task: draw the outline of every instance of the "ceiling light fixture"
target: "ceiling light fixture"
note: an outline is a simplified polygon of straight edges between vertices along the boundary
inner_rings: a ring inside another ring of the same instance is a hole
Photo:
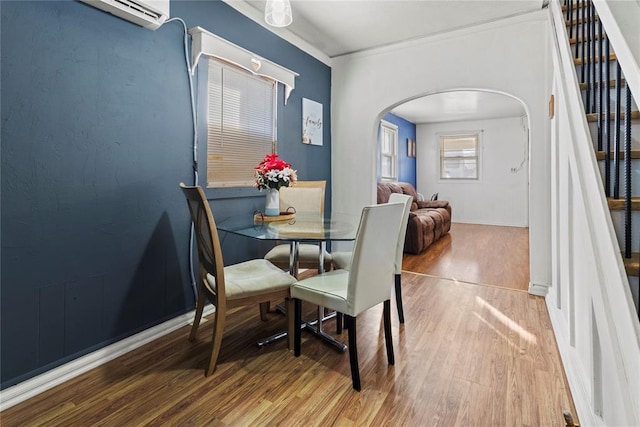
[[[276,27],[286,27],[292,23],[292,12],[290,2],[289,0],[267,0],[265,10],[265,20],[267,24]]]

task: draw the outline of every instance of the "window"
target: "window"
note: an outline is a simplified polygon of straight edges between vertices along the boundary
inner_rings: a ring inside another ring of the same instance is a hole
[[[479,179],[479,164],[478,133],[470,133],[468,134],[446,135],[440,135],[440,179],[475,180]]]
[[[381,179],[384,181],[396,181],[398,176],[397,169],[398,137],[398,127],[386,121],[381,121],[380,132],[380,165]]]
[[[208,82],[207,187],[242,187],[255,185],[254,168],[267,154],[275,152],[277,83],[254,75],[238,67],[211,59],[208,63]]]

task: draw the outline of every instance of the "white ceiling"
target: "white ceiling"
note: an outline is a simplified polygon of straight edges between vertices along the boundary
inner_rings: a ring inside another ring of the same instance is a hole
[[[392,113],[416,124],[441,122],[464,121],[520,116],[527,115],[521,102],[505,95],[495,93],[478,91],[456,91],[440,93],[419,98],[405,103],[393,109]]]
[[[272,29],[275,33],[297,45],[303,44],[316,51],[316,56],[324,56],[325,63],[337,56],[376,48],[492,21],[539,10],[546,4],[547,0],[323,0],[291,0],[293,23],[285,29]],[[424,99],[416,100],[394,109],[395,113],[415,123],[515,116],[524,114],[522,107],[509,97],[483,92],[451,92],[429,96]],[[266,0],[224,0],[231,6],[265,26],[263,18]]]
[[[286,29],[331,57],[378,47],[474,25],[542,9],[545,0],[340,0],[290,0],[293,14],[293,22]],[[266,0],[225,0],[231,5],[244,2],[263,14]]]

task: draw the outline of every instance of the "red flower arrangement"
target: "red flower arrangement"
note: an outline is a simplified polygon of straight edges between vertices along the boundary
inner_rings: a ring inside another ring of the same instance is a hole
[[[264,189],[277,189],[294,185],[297,180],[297,171],[291,168],[291,164],[279,158],[278,154],[269,154],[255,167],[256,187],[261,190]]]

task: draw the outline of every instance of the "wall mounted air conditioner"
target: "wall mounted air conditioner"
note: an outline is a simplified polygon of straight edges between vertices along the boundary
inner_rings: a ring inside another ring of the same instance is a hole
[[[79,0],[126,20],[134,23],[148,29],[155,30],[161,26],[169,17],[170,5],[170,0]]]

